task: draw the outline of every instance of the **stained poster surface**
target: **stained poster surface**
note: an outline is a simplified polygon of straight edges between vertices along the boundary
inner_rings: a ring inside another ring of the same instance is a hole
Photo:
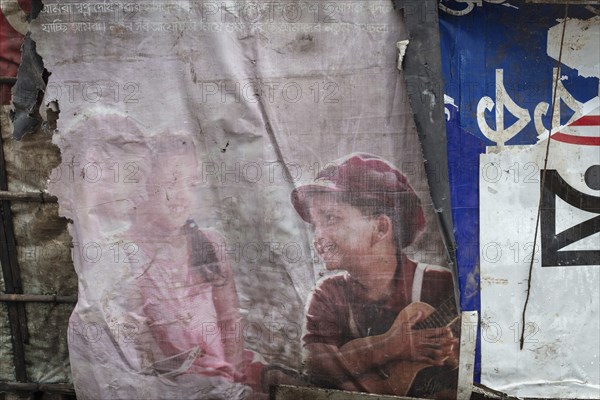
[[[265,398],[270,385],[282,383],[421,397],[454,398],[456,393],[458,326],[452,279],[431,203],[420,146],[398,58],[398,43],[407,39],[402,12],[387,1],[250,2],[177,1],[80,3],[47,1],[32,30],[50,77],[44,101],[58,101],[61,114],[53,140],[61,148],[62,164],[53,171],[48,190],[59,198],[61,214],[71,220],[72,254],[79,281],[79,299],[69,324],[69,347],[73,381],[79,398]]]

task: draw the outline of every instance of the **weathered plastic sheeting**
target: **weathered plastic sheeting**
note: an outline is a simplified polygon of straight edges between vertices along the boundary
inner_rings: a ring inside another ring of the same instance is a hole
[[[289,198],[293,187],[313,182],[330,161],[354,152],[370,152],[391,161],[407,175],[426,212],[427,231],[406,252],[410,258],[438,265],[447,261],[431,201],[420,147],[402,75],[397,68],[397,42],[406,38],[401,12],[392,9],[391,2],[315,2],[312,8],[292,1],[286,11],[302,10],[304,20],[296,24],[278,9],[272,20],[251,20],[244,6],[257,7],[254,2],[216,3],[179,1],[168,3],[115,3],[84,10],[80,4],[49,3],[34,24],[33,34],[50,75],[45,101],[57,100],[62,113],[54,140],[61,147],[63,179],[51,181],[50,190],[59,197],[61,215],[74,220],[69,229],[76,245],[73,255],[79,281],[79,301],[70,321],[69,348],[76,390],[81,398],[106,397],[130,398],[219,396],[230,399],[246,396],[258,370],[277,363],[293,369],[302,369],[301,336],[306,299],[321,276],[330,277],[312,249],[312,233],[296,213]],[[204,281],[187,276],[189,239],[205,234],[220,270],[201,269]],[[227,339],[220,341],[212,327],[234,323],[226,329]],[[394,168],[388,167],[388,181],[398,179]],[[227,318],[221,320],[223,301],[228,302]],[[448,277],[448,272],[431,266],[430,270]],[[177,354],[167,347],[189,346]],[[380,160],[364,163],[384,168]],[[187,234],[177,231],[184,223]],[[383,369],[377,379],[384,380]]]
[[[29,294],[77,295],[77,280],[72,266],[71,255],[70,238],[65,229],[67,220],[58,216],[58,204],[42,203],[13,202],[11,209],[13,214],[14,230],[17,247],[17,256],[20,268],[23,292]],[[26,305],[26,311],[29,335],[29,343],[25,345],[27,376],[32,381],[51,383],[70,382],[70,371],[67,348],[68,318],[74,306],[67,304],[49,304],[31,303]],[[60,163],[60,153],[58,148],[51,143],[51,134],[41,131],[26,136],[19,142],[12,139],[12,128],[7,113],[7,107],[4,107],[2,132],[9,191],[20,192],[44,192],[48,178],[59,179],[50,175],[51,170]],[[6,354],[1,357],[2,365],[13,366],[12,346],[9,333]],[[3,380],[14,381],[14,378]]]
[[[565,12],[565,4],[544,5],[513,1],[440,1],[440,25],[446,93],[448,152],[462,306],[463,310],[481,310],[481,381],[490,387],[516,395],[536,397],[598,397],[598,364],[590,365],[587,357],[598,357],[599,351],[597,339],[570,344],[575,350],[568,354],[569,342],[579,335],[565,325],[578,326],[583,323],[596,324],[598,307],[592,299],[592,308],[582,307],[592,296],[598,297],[598,289],[590,285],[588,293],[580,288],[588,286],[580,279],[595,281],[598,267],[561,267],[551,270],[534,265],[531,300],[534,305],[526,314],[526,343],[523,351],[518,350],[522,323],[521,319],[529,265],[524,261],[531,250],[537,203],[530,199],[539,198],[541,161],[539,156],[527,158],[525,154],[542,151],[538,140],[551,125],[553,81]],[[569,9],[557,101],[561,104],[554,114],[554,127],[570,123],[580,117],[585,103],[599,95],[598,67],[598,7],[569,5]],[[577,181],[582,182],[588,167],[600,164],[598,147],[586,149],[588,166],[578,165],[582,152],[551,146],[550,161],[564,167],[578,159]],[[572,313],[561,298],[550,299],[548,293],[561,291],[581,314]],[[510,214],[497,214],[507,205],[499,199],[511,189]],[[480,161],[479,156],[491,144],[504,145],[493,149],[498,155],[487,155]],[[591,251],[598,249],[590,236],[588,243],[579,243]],[[508,218],[526,210],[531,217]],[[588,135],[597,136],[597,127],[588,126]],[[488,161],[493,157],[504,160],[502,166]],[[511,149],[515,145],[532,145],[536,148]],[[506,152],[520,155],[508,162]],[[504,277],[503,268],[515,273]],[[553,336],[562,340],[562,344],[551,341]],[[548,245],[538,240],[537,248]],[[581,144],[581,132],[574,141]],[[528,330],[538,326],[539,333]],[[480,263],[482,283],[479,288]],[[587,193],[597,196],[589,187]]]
[[[43,62],[36,52],[34,43],[28,35],[28,20],[36,17],[40,10],[41,2],[35,0],[32,6],[30,1],[14,0],[2,2],[0,17],[2,24],[0,30],[0,47],[2,55],[0,59],[0,74],[4,80],[17,76],[21,79],[9,90],[8,82],[2,83],[0,98],[2,104],[11,103],[10,118],[14,123],[13,137],[19,141],[26,134],[35,132],[42,122],[39,108],[47,78],[47,73],[43,67]]]
[[[5,304],[1,304],[0,307],[0,358],[1,362],[0,375],[0,380],[7,381],[14,381],[15,379],[14,366],[12,352],[11,332],[8,317],[8,311]]]
[[[6,304],[0,304],[0,369],[0,380],[14,381],[15,377],[10,326],[8,311]],[[0,120],[2,132],[10,132],[9,127],[8,110],[6,106],[2,106],[0,110],[2,114]],[[4,278],[3,274],[0,274],[0,291],[5,292]]]
[[[14,230],[18,247],[17,254],[20,267],[24,293],[33,294],[46,294],[75,295],[77,291],[77,283],[71,263],[71,250],[70,239],[66,231],[66,220],[57,215],[58,205],[54,203],[30,202],[13,202],[11,209],[15,223]],[[58,166],[61,160],[59,149],[51,143],[51,132],[41,130],[32,135],[25,136],[22,141],[16,141],[11,138],[12,125],[8,122],[2,129],[9,192],[40,192],[45,191],[48,180],[68,179],[68,175],[60,173],[51,174],[52,169]]]
[[[70,238],[64,228],[66,221],[58,217],[58,204],[49,204],[22,203],[12,206],[15,223],[15,235],[19,243],[18,250],[24,294],[58,294],[64,296],[77,294],[76,278],[70,257]],[[34,382],[57,383],[71,381],[71,372],[68,359],[67,338],[69,331],[68,319],[73,308],[72,304],[27,303],[26,308],[29,336],[29,342],[25,346],[25,351],[28,379]]]
[[[48,72],[44,69],[42,60],[36,52],[36,43],[30,39],[29,32],[25,37],[22,48],[21,57],[22,63],[19,69],[17,77],[18,81],[12,88],[11,109],[10,116],[14,126],[13,133],[14,139],[21,140],[25,135],[30,134],[38,130],[42,123],[42,118],[40,114],[40,107],[47,81]]]
[[[70,239],[65,229],[66,221],[57,216],[57,204],[25,203],[13,202],[11,206],[17,250],[17,255],[24,292],[30,294],[77,294],[77,283],[70,255]],[[55,305],[32,303],[25,306],[29,340],[24,346],[27,378],[31,381],[52,382],[70,382],[70,368],[68,362],[67,342],[68,318],[72,309],[71,305]],[[16,192],[44,192],[51,169],[60,163],[60,152],[51,142],[51,135],[40,131],[33,133],[17,143],[12,138],[13,127],[9,117],[9,106],[2,106],[1,114],[2,124],[2,140],[4,148],[4,162],[8,179],[8,190]],[[2,43],[5,49],[2,76],[16,76],[16,67],[21,59],[21,48],[28,25],[24,19],[25,12],[17,6],[17,2],[3,2],[2,9],[8,23],[2,25],[3,31],[13,33],[3,35]],[[3,302],[1,319],[2,341],[0,347],[1,381],[15,382],[13,347],[6,306]],[[31,93],[19,86],[19,98]],[[27,68],[32,69],[29,52],[26,58]],[[33,105],[37,100],[34,92]]]
[[[56,383],[71,382],[71,370],[69,362],[67,340],[69,332],[68,320],[73,308],[73,304],[47,304],[31,303],[26,305],[28,324],[30,335],[29,343],[25,347],[25,354],[28,367],[27,374],[29,380],[33,382]]]
[[[76,278],[72,266],[69,247],[70,239],[65,231],[65,221],[57,217],[57,204],[13,203],[11,207],[17,247],[17,254],[24,291],[30,294],[76,294]],[[25,347],[26,374],[29,380],[48,382],[70,382],[70,373],[66,343],[68,319],[73,306],[32,303],[25,306],[28,325],[29,340]],[[45,189],[50,170],[61,162],[59,151],[51,142],[51,136],[38,131],[21,142],[13,142],[12,137],[13,128],[9,116],[10,84],[8,79],[2,86],[2,107],[0,113],[4,160],[8,182],[8,191],[26,191],[41,192]],[[0,75],[4,78],[16,77],[21,58],[21,50],[28,27],[27,14],[30,8],[30,1],[2,1],[0,44],[2,48],[2,59],[0,63]],[[14,382],[16,378],[14,368],[13,347],[6,303],[0,304],[0,381]],[[31,53],[26,56],[27,68],[31,69]],[[27,92],[26,87],[20,86],[20,99]],[[4,283],[0,275],[0,288],[4,293]],[[57,256],[57,248],[62,252],[62,257]],[[8,398],[20,398],[17,394]],[[34,105],[37,99],[33,92]]]

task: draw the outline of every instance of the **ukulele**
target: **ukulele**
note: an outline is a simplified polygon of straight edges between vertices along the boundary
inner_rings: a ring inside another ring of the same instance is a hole
[[[455,399],[458,375],[458,367],[444,366],[433,366],[429,363],[405,361],[392,361],[384,366],[379,375],[390,376],[394,378],[388,380],[392,393],[396,395],[426,398],[443,399]],[[411,303],[400,312],[393,325],[407,326],[410,320],[420,311],[423,315],[422,319],[412,326],[413,330],[447,327],[451,326],[460,319],[456,312],[454,296],[451,296],[436,309],[428,304],[420,302]]]

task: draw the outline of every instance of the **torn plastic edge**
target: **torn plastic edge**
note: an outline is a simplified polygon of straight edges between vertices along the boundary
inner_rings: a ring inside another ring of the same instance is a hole
[[[30,3],[30,12],[28,16],[27,17],[27,21],[30,22],[38,17],[38,16],[42,10],[43,10],[44,6],[43,2],[40,0],[31,0]]]
[[[20,141],[26,134],[35,132],[41,125],[43,120],[40,114],[39,109],[42,103],[48,80],[50,73],[44,68],[44,64],[41,56],[37,53],[35,41],[31,37],[30,31],[25,36],[21,50],[22,57],[17,74],[17,81],[12,89],[11,109],[9,115],[13,125],[13,139]]]
[[[36,50],[36,43],[31,37],[31,33],[27,30],[21,48],[21,62],[19,66],[15,83],[12,88],[11,108],[9,114],[13,126],[12,139],[19,141],[28,133],[32,133],[39,129],[44,121],[39,110],[43,100],[50,72],[45,69],[43,60]],[[44,6],[41,0],[31,0],[30,7],[26,20],[29,23],[38,17]],[[58,113],[48,115],[55,121],[50,126],[58,119]]]

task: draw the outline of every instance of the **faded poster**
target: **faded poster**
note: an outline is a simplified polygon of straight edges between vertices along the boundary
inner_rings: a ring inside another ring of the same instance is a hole
[[[283,383],[422,397],[453,398],[456,392],[458,326],[453,287],[428,190],[419,142],[398,60],[397,42],[407,39],[401,11],[392,9],[391,2],[250,2],[175,1],[169,2],[90,3],[48,2],[36,22],[33,34],[51,75],[45,101],[58,100],[62,113],[54,140],[62,151],[62,165],[53,172],[49,190],[59,198],[62,215],[72,220],[73,257],[79,280],[79,299],[69,325],[69,345],[74,384],[79,398],[264,398],[270,385]]]

